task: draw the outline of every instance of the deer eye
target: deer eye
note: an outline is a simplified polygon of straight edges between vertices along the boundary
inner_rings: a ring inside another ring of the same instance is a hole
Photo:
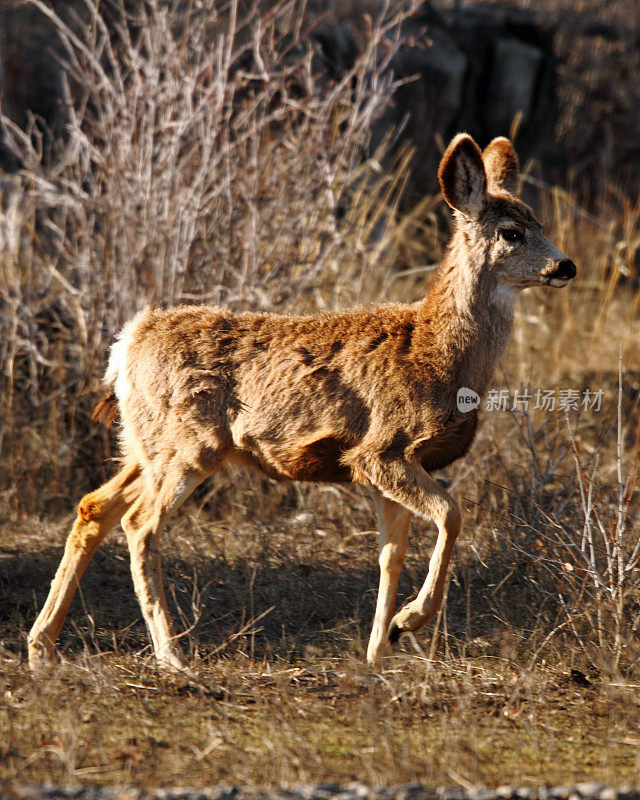
[[[499,230],[499,234],[501,238],[507,242],[512,243],[520,243],[524,241],[524,233],[518,229],[510,228],[504,228]]]

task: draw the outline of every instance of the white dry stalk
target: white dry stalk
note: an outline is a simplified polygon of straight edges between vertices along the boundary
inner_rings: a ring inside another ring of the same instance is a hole
[[[580,495],[580,505],[584,521],[579,552],[582,558],[574,559],[593,586],[592,595],[595,607],[595,629],[602,654],[613,653],[613,666],[617,667],[620,657],[624,598],[623,573],[619,570],[624,564],[624,550],[623,531],[624,525],[620,526],[620,516],[616,520],[616,529],[614,537],[605,527],[593,503],[594,483],[597,475],[598,459],[587,478],[570,420],[567,412],[566,425],[570,437]],[[616,456],[620,481],[622,466],[622,433],[621,416],[622,394],[622,367],[620,363],[618,395]],[[604,612],[607,607],[612,609],[614,621],[613,644],[607,638],[604,616]],[[594,520],[601,539],[598,544],[594,538]],[[570,532],[563,528],[562,533],[565,543]],[[597,557],[604,555],[604,562]],[[568,562],[572,570],[575,564]]]
[[[625,476],[623,401],[623,364],[620,356],[618,370],[615,457],[616,474],[615,501],[607,500],[600,445],[584,461],[569,414],[565,412],[565,423],[575,472],[550,497],[547,486],[554,483],[567,452],[557,433],[550,438],[545,434],[550,419],[535,427],[527,410],[513,413],[521,442],[527,453],[530,469],[525,475],[528,485],[513,492],[516,500],[510,517],[514,527],[527,536],[505,536],[508,546],[538,567],[538,588],[556,597],[566,621],[556,625],[536,651],[536,655],[562,630],[570,630],[587,658],[593,651],[585,632],[590,628],[595,637],[602,660],[614,671],[619,668],[626,642],[640,618],[637,598],[640,591],[640,533],[628,520],[628,511],[634,483]],[[579,509],[583,524],[576,526],[565,513],[573,508]],[[511,475],[515,487],[522,486],[522,472]],[[548,574],[552,588],[539,579]],[[635,615],[629,615],[634,603],[636,607]]]
[[[568,559],[558,558],[557,569],[580,573],[593,587],[590,594],[595,610],[595,631],[601,653],[614,670],[618,668],[625,643],[625,633],[631,633],[631,625],[626,613],[628,603],[640,586],[640,577],[634,571],[640,549],[640,538],[627,523],[628,499],[625,499],[628,483],[624,476],[624,429],[622,415],[623,387],[623,364],[620,356],[618,374],[616,449],[616,503],[611,516],[605,502],[593,500],[600,461],[596,452],[593,466],[589,473],[582,462],[576,438],[567,413],[566,420],[575,466],[583,522],[582,531],[577,531],[566,525],[556,525],[549,528],[551,537],[559,547],[559,554],[569,554]],[[562,598],[566,613],[575,618],[576,612],[569,609]],[[609,630],[605,620],[605,614],[612,619],[613,625]],[[585,613],[589,619],[590,612],[587,606]]]

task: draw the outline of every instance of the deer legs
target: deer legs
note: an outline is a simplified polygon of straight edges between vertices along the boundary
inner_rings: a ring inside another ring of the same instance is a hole
[[[143,616],[151,637],[156,657],[162,663],[175,669],[184,669],[186,665],[182,654],[176,642],[176,637],[169,613],[163,585],[159,544],[163,524],[170,512],[180,506],[202,479],[203,475],[182,476],[179,482],[165,482],[156,498],[143,493],[122,519],[122,527],[126,535],[130,553],[132,578]]]
[[[454,545],[461,528],[461,515],[457,503],[418,465],[403,460],[385,461],[376,458],[360,468],[384,497],[378,502],[378,514],[381,537],[380,565],[381,569],[380,591],[374,624],[367,654],[368,662],[375,663],[384,654],[386,645],[380,634],[380,627],[393,603],[406,543],[406,529],[401,533],[403,523],[408,529],[408,517],[405,524],[397,508],[398,503],[409,511],[432,519],[438,527],[438,535],[426,579],[416,598],[400,610],[390,621],[387,631],[388,642],[394,643],[402,633],[419,630],[435,614],[440,606],[446,581],[447,571]]]
[[[29,663],[34,669],[40,661],[52,659],[56,640],[80,580],[97,547],[111,529],[120,521],[125,532],[130,552],[132,577],[143,615],[152,639],[156,656],[162,662],[174,668],[183,668],[184,662],[176,643],[162,582],[160,555],[158,547],[162,526],[169,513],[181,504],[206,475],[183,470],[180,465],[168,471],[159,487],[153,488],[145,481],[137,464],[128,464],[105,485],[81,499],[76,520],[67,540],[62,561],[53,580],[47,600],[28,637]]]
[[[387,633],[394,611],[398,583],[406,550],[411,514],[406,508],[374,491],[374,497],[379,533],[379,555],[380,577],[375,616],[367,650],[367,661],[372,664],[378,663],[383,656],[391,654]]]
[[[124,466],[113,478],[98,489],[86,495],[81,500],[75,522],[67,540],[63,557],[52,583],[47,600],[28,636],[29,663],[33,669],[39,661],[53,658],[54,645],[80,580],[95,551],[108,532],[112,529],[141,491],[143,481],[137,463]]]
[[[128,542],[134,586],[157,658],[172,668],[184,668],[184,662],[169,615],[162,579],[159,542],[163,525],[168,515],[183,502],[207,475],[190,471],[182,463],[169,464],[159,484],[144,479],[137,464],[127,464],[113,479],[80,501],[77,517],[66,544],[64,556],[52,583],[48,598],[29,635],[29,658],[32,668],[42,659],[52,657],[55,642],[80,579],[97,547],[112,527],[120,520]],[[419,465],[403,460],[385,460],[378,457],[362,460],[356,467],[377,491],[374,495],[380,538],[380,581],[375,616],[367,652],[367,660],[374,664],[391,651],[389,647],[402,633],[419,629],[435,614],[441,603],[450,556],[461,526],[461,516],[457,504]],[[406,549],[411,512],[433,519],[438,527],[438,538],[431,558],[427,577],[416,598],[393,616],[399,577]]]

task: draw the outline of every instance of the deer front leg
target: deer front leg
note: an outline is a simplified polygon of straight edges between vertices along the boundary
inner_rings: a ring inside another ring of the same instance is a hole
[[[391,621],[388,632],[388,637],[391,644],[395,643],[402,633],[416,631],[425,625],[436,613],[440,607],[445,586],[448,568],[454,545],[461,529],[461,515],[458,505],[444,491],[443,493],[451,504],[448,508],[442,503],[441,514],[432,516],[438,527],[439,531],[435,547],[430,560],[428,575],[416,598],[400,610]]]
[[[397,588],[406,550],[411,514],[406,508],[374,491],[373,496],[376,512],[379,535],[379,553],[380,579],[375,616],[367,650],[367,662],[373,665],[378,664],[384,656],[391,654],[387,633],[395,607]]]
[[[427,577],[416,598],[400,610],[393,618],[388,629],[388,641],[393,644],[402,633],[415,631],[424,626],[440,607],[449,563],[455,542],[461,530],[461,513],[458,505],[449,494],[438,485],[418,464],[398,459],[390,460],[376,457],[367,459],[360,467],[361,471],[383,495],[417,514],[432,519],[438,527],[437,541],[431,558]]]

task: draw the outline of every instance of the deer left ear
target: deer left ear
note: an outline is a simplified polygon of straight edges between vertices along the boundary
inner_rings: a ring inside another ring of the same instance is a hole
[[[459,211],[466,216],[477,217],[480,212],[486,195],[487,181],[481,152],[477,144],[469,134],[463,133],[455,136],[447,148],[440,163],[438,174],[441,188],[446,202],[454,209]]]
[[[489,190],[505,190],[513,195],[517,194],[519,179],[519,168],[518,159],[510,140],[505,137],[498,137],[493,139],[483,152],[482,156],[487,177]]]

